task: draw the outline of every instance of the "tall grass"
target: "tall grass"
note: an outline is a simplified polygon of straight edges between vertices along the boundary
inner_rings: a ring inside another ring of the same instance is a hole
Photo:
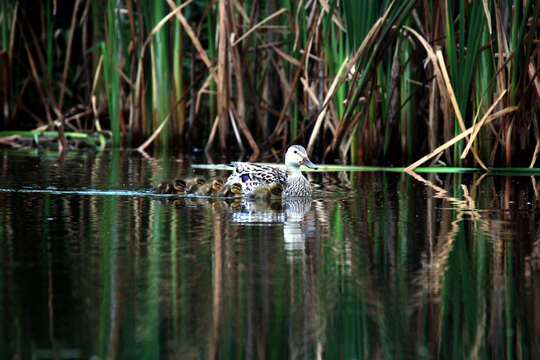
[[[211,149],[217,138],[222,149],[233,152],[244,148],[246,140],[254,156],[269,157],[273,147],[278,153],[291,143],[304,143],[317,161],[339,158],[349,163],[404,163],[427,153],[474,126],[504,89],[508,94],[493,112],[516,106],[479,131],[481,135],[459,141],[438,160],[455,165],[525,165],[536,159],[532,154],[539,137],[533,120],[540,91],[537,70],[538,56],[533,49],[538,40],[538,2],[505,0],[497,3],[477,1],[370,1],[340,0],[297,2],[284,0],[231,2],[207,2],[200,0],[134,1],[82,0],[58,11],[51,0],[36,4],[36,9],[21,8],[17,15],[17,2],[0,1],[1,57],[9,56],[10,43],[17,62],[2,61],[2,99],[5,106],[3,128],[22,130],[45,124],[54,128],[53,121],[42,121],[52,113],[75,131],[94,131],[99,119],[111,132],[112,145],[138,146],[154,132],[161,149],[179,146]],[[468,141],[473,141],[472,155],[462,159]],[[432,56],[441,49],[442,61]],[[441,77],[442,69],[448,71],[448,78]],[[76,113],[78,122],[68,120]],[[28,69],[35,69],[35,75],[28,75]],[[30,36],[43,30],[43,36]],[[66,41],[58,41],[60,33]]]

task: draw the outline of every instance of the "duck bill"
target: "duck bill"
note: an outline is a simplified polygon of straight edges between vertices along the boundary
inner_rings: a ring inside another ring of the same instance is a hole
[[[309,168],[313,169],[317,169],[317,166],[313,163],[307,158],[305,158],[302,163]]]

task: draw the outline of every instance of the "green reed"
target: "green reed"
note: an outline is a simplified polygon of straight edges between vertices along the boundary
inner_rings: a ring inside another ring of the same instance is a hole
[[[45,11],[46,23],[45,27],[46,47],[45,45],[46,58],[47,74],[50,80],[53,76],[53,58],[54,54],[53,50],[54,26],[54,19],[52,15],[53,11],[53,5],[50,0],[47,0],[46,5]]]
[[[512,102],[518,102],[516,96],[518,93],[518,86],[524,86],[527,82],[526,71],[530,61],[535,61],[530,58],[532,47],[532,41],[533,37],[531,33],[527,34],[526,30],[527,26],[537,27],[538,17],[538,13],[540,6],[537,1],[528,1],[522,2],[514,0],[511,5],[512,14],[509,49],[509,56],[512,56],[511,70],[509,74],[509,82],[508,86],[510,90],[510,98]],[[527,40],[526,44],[523,42]]]
[[[330,11],[324,16],[323,33],[328,35],[327,36],[328,41],[325,42],[328,65],[328,77],[338,73],[338,70],[347,57],[349,49],[346,37],[344,37],[341,30],[335,22],[333,16],[336,12],[337,0],[333,0],[330,5]],[[344,115],[344,103],[346,99],[347,86],[341,86],[335,94],[333,103],[337,117],[340,118]]]
[[[173,102],[174,104],[172,113],[175,120],[174,122],[173,131],[181,136],[184,130],[186,118],[185,109],[185,103],[182,99],[185,90],[184,87],[184,68],[183,63],[184,59],[183,40],[183,31],[178,21],[174,21],[173,49],[173,83],[174,93]],[[180,5],[181,1],[177,0],[175,4]]]
[[[400,56],[399,59],[402,72],[400,81],[401,99],[400,103],[402,104],[400,113],[401,117],[401,135],[402,149],[405,149],[405,153],[408,160],[413,160],[414,135],[415,135],[414,129],[416,125],[417,111],[415,104],[416,98],[414,94],[415,90],[415,86],[411,83],[417,78],[414,72],[414,65],[412,58],[413,53],[412,49],[412,45],[409,38],[404,38],[398,42]]]
[[[150,46],[151,69],[152,89],[152,117],[154,121],[154,131],[169,113],[170,88],[169,57],[171,54],[171,50],[168,32],[168,26],[161,27],[154,36]],[[143,3],[142,10],[148,13],[148,24],[149,28],[153,28],[168,13],[169,9],[164,1],[148,1]],[[163,128],[159,138],[164,148],[166,148],[170,140],[170,123]]]
[[[108,30],[106,34],[106,39],[101,48],[103,60],[103,67],[105,90],[109,112],[109,117],[112,134],[112,142],[113,146],[119,146],[121,141],[120,126],[120,95],[120,82],[119,69],[122,49],[118,45],[122,42],[119,24],[119,19],[116,15],[116,0],[107,0],[106,14],[107,26]]]
[[[474,113],[477,117],[476,122],[484,115],[487,108],[489,107],[491,95],[493,93],[496,84],[492,81],[494,78],[494,68],[492,52],[488,51],[483,51],[479,54],[478,63],[475,75],[476,81],[475,102],[473,108]],[[480,151],[482,158],[489,158],[489,152],[491,149],[491,140],[489,135],[489,129],[483,129],[481,133],[482,140],[481,141],[476,148]],[[482,36],[481,43],[485,44],[489,43],[489,30],[486,25],[482,30]]]
[[[299,107],[297,102],[294,102],[291,109],[290,132],[290,136],[293,140],[298,137],[298,133],[301,126],[301,116]],[[295,58],[300,58],[299,46],[293,46],[296,39],[296,34],[291,31],[285,38],[286,40],[284,50]],[[281,0],[280,3],[281,7],[287,9],[290,15],[296,14],[299,9],[303,13],[302,8],[298,9],[298,5],[295,1]],[[299,16],[302,20],[297,24],[300,32],[304,37],[307,31],[304,19],[303,14]],[[328,18],[325,19],[325,25],[328,21]]]
[[[13,20],[11,16],[12,12],[12,6],[13,2],[8,0],[2,0],[0,3],[0,10],[3,15],[0,24],[0,28],[1,34],[0,34],[2,41],[1,45],[1,49],[7,51],[8,49],[10,33],[10,21]]]
[[[353,135],[351,146],[351,162],[356,163],[355,154],[360,146],[360,137],[364,128],[368,128],[372,133],[374,125],[380,123],[373,118],[374,114],[379,113],[375,108],[374,98],[368,95],[371,89],[380,90],[373,86],[368,87],[369,83],[377,81],[379,70],[377,64],[384,60],[388,61],[388,56],[392,56],[392,52],[382,52],[383,44],[396,41],[395,32],[391,31],[394,26],[399,27],[407,17],[415,1],[407,1],[396,4],[386,1],[381,3],[369,2],[344,1],[343,6],[344,16],[347,22],[349,47],[351,53],[355,52],[366,38],[369,32],[373,30],[376,23],[389,10],[388,15],[378,31],[372,36],[371,43],[366,46],[355,65],[360,75],[352,79],[356,79],[355,86],[348,91],[346,111],[342,121],[352,117],[358,112],[365,114],[358,117],[357,133]],[[390,93],[390,84],[383,83],[380,93]],[[364,121],[368,121],[369,127],[364,126]],[[362,96],[367,99],[361,101]]]
[[[473,77],[477,65],[483,30],[487,26],[481,2],[475,2],[469,3],[465,1],[459,1],[458,9],[454,8],[455,3],[448,1],[448,16],[446,19],[446,40],[449,72],[454,90],[461,113],[466,115],[466,126],[470,125],[472,117],[468,116],[469,112],[469,101],[473,88]],[[457,165],[461,165],[461,161],[459,157],[463,148],[460,142],[454,151],[454,161]],[[459,20],[457,30],[455,27],[453,18],[448,17],[458,11]],[[463,132],[456,119],[454,126],[454,130],[456,135]]]

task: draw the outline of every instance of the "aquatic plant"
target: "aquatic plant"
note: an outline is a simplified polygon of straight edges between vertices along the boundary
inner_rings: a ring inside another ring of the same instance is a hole
[[[536,123],[540,93],[537,51],[539,2],[505,0],[496,2],[466,1],[367,1],[345,0],[307,1],[270,0],[266,1],[210,1],[80,0],[60,4],[51,0],[29,6],[26,1],[0,1],[1,74],[0,101],[3,107],[0,130],[29,130],[43,125],[47,131],[56,131],[63,148],[68,144],[63,129],[110,138],[113,146],[140,146],[151,136],[161,150],[183,147],[244,151],[248,146],[254,158],[268,158],[273,155],[260,149],[275,149],[277,154],[293,143],[304,143],[316,161],[339,159],[347,163],[407,163],[446,144],[453,144],[432,155],[436,160],[457,166],[534,166],[540,147],[540,132]],[[13,143],[18,140],[1,135],[3,143]],[[492,106],[504,91],[508,94]]]

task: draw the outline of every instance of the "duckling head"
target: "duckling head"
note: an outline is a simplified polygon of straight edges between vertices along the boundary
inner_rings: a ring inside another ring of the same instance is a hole
[[[195,184],[198,184],[196,185],[201,186],[205,184],[206,183],[206,179],[202,178],[204,177],[196,177],[195,180]]]
[[[270,192],[273,197],[281,197],[283,192],[283,186],[279,183],[274,183],[270,185]]]
[[[213,192],[218,193],[222,188],[224,184],[224,181],[221,179],[214,179],[212,182],[212,188]]]
[[[187,192],[190,193],[196,193],[199,188],[206,184],[206,179],[202,177],[198,176],[196,176],[196,177],[186,180],[187,188]]]
[[[186,182],[182,179],[175,179],[172,184],[172,186],[177,193],[186,193],[187,191],[187,187]]]
[[[243,186],[239,183],[235,183],[231,184],[224,184],[220,190],[218,191],[217,196],[224,197],[239,197],[243,196],[242,187]]]
[[[242,185],[239,183],[233,183],[230,188],[231,193],[236,197],[244,195],[243,194],[242,189]]]
[[[297,145],[293,145],[289,147],[285,156],[285,164],[288,169],[293,172],[300,172],[300,166],[303,165],[313,169],[317,169],[317,166],[311,162],[304,147]]]

